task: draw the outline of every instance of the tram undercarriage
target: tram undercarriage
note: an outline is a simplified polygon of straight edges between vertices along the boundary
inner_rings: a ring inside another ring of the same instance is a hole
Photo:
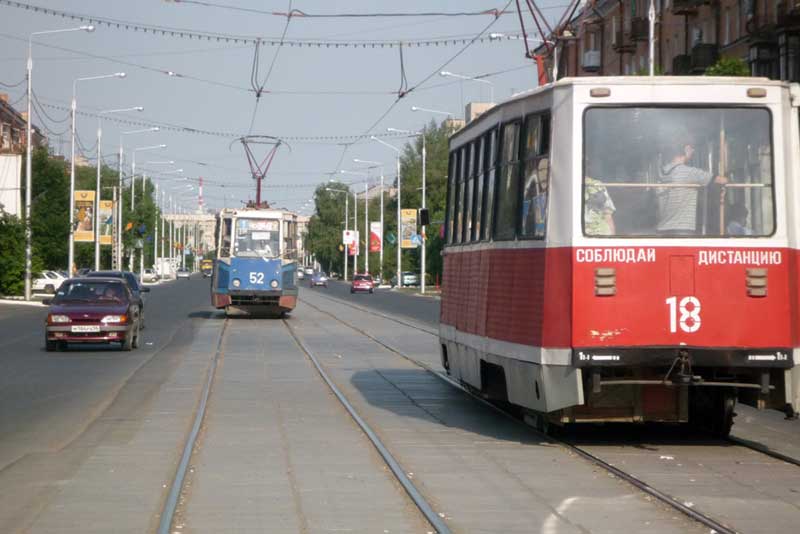
[[[761,409],[783,410],[789,418],[798,416],[793,405],[792,352],[784,350],[742,351],[672,349],[573,351],[573,365],[544,365],[481,352],[456,344],[442,344],[442,362],[449,374],[486,399],[518,406],[535,425],[544,430],[551,426],[578,423],[685,423],[717,436],[727,436],[732,426],[736,401]]]

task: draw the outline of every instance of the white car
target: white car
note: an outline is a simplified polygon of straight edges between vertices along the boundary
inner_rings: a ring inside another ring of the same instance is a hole
[[[176,279],[184,278],[186,279],[190,279],[191,273],[188,269],[184,268],[179,268],[176,272]]]
[[[151,282],[149,283],[155,282],[158,280],[158,276],[155,271],[154,269],[145,269],[142,276],[142,282]]]
[[[304,271],[301,267],[300,269],[297,269],[297,279],[300,280],[304,279],[305,275]]]
[[[33,280],[32,287],[32,292],[42,292],[50,294],[54,294],[63,281],[67,279],[63,274],[56,271],[43,271],[41,276]]]
[[[306,275],[311,276],[314,274],[314,269],[310,267],[304,269],[304,271]]]

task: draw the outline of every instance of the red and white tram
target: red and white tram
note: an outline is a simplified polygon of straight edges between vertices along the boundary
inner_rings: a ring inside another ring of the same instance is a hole
[[[515,96],[483,114],[451,137],[446,240],[440,334],[442,361],[449,374],[488,397],[521,406],[542,425],[584,422],[695,422],[723,436],[729,432],[736,400],[762,408],[774,408],[797,414],[800,405],[800,262],[800,140],[798,136],[799,87],[758,78],[599,77],[568,79]]]

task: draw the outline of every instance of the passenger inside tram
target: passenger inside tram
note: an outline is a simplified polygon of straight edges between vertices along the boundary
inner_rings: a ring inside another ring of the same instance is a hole
[[[586,236],[611,237],[770,236],[774,228],[773,156],[770,112],[764,108],[596,107],[585,111],[584,152],[583,231]]]

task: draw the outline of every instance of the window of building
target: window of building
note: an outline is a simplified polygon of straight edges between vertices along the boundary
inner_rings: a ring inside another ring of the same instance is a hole
[[[519,208],[519,149],[520,123],[514,122],[503,126],[501,143],[500,180],[497,195],[497,209],[495,220],[494,238],[500,240],[514,239],[516,233],[518,206]]]
[[[521,210],[521,237],[532,238],[544,238],[547,216],[547,206],[549,171],[549,115],[534,115],[527,118],[525,124],[524,169],[524,177]]]
[[[485,142],[485,136],[475,141],[475,178],[473,210],[473,220],[471,236],[471,241],[478,241],[481,239],[482,219],[483,214],[482,209],[483,202],[485,173],[484,164],[485,150],[484,146]]]
[[[497,157],[497,129],[492,129],[483,137],[485,138],[484,147],[486,151],[484,157],[485,167],[484,174],[485,186],[484,184],[483,211],[483,233],[482,238],[486,240],[490,238],[493,225],[494,201],[495,197]]]
[[[464,224],[462,230],[461,242],[465,243],[469,242],[472,231],[472,214],[474,181],[475,177],[474,154],[474,149],[475,143],[470,143],[467,148],[465,153],[466,157],[465,168],[464,188],[463,217]]]

